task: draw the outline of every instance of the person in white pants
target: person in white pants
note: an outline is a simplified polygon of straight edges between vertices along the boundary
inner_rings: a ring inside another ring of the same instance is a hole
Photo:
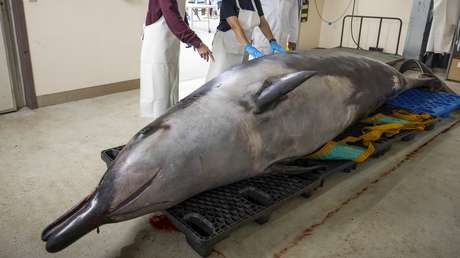
[[[277,42],[273,36],[269,25],[264,15],[260,0],[223,0],[220,15],[220,23],[215,34],[213,44],[213,49],[215,60],[210,65],[206,79],[208,81],[219,75],[224,71],[236,65],[243,63],[245,51],[254,58],[263,57],[263,53],[253,46],[250,41],[254,28],[259,27],[262,32],[268,41],[267,44],[273,51],[285,53],[285,50]]]
[[[280,45],[292,51],[296,50],[299,30],[299,18],[300,6],[298,0],[260,0],[264,11],[264,14],[272,30],[274,37],[278,39]],[[272,50],[269,45],[263,33],[260,29],[256,28],[252,37],[254,46],[265,54],[272,54]]]
[[[459,21],[460,15],[460,0],[434,0],[433,13],[433,19],[429,37],[426,51],[441,54],[445,54],[450,52],[455,33],[456,28]]]
[[[198,52],[202,58],[208,61],[213,58],[212,53],[209,49],[189,27],[183,20],[185,12],[185,0],[149,0],[149,6],[144,31],[141,58],[140,81],[140,112],[142,117],[146,117],[157,118],[166,112],[168,108],[178,103],[179,65],[180,40],[185,43],[192,45]]]

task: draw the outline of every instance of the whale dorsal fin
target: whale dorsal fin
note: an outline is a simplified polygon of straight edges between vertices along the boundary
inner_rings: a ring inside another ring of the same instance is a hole
[[[254,97],[254,101],[256,106],[255,114],[261,113],[265,111],[270,107],[277,103],[284,96],[299,86],[304,82],[318,73],[315,71],[299,71],[267,79],[263,84],[260,90],[256,93]]]

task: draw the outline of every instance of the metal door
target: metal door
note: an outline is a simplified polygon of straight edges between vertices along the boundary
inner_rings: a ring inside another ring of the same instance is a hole
[[[16,110],[16,106],[15,99],[13,93],[13,88],[11,74],[9,68],[7,51],[6,44],[5,21],[5,5],[3,0],[0,0],[0,113],[8,112]]]

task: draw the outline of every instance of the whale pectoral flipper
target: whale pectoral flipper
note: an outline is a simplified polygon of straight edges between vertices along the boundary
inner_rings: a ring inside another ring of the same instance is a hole
[[[299,72],[291,73],[283,75],[279,77],[271,78],[267,79],[263,84],[260,90],[254,95],[254,100],[256,107],[255,113],[257,114],[265,112],[269,107],[271,107],[279,101],[284,96],[299,86],[304,82],[318,73],[315,71],[301,71]]]

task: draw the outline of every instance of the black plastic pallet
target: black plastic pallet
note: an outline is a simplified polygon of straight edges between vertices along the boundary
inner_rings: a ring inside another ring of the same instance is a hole
[[[315,189],[323,185],[328,176],[338,172],[349,172],[356,168],[357,164],[351,161],[321,161],[306,159],[298,159],[272,166],[266,175],[248,179],[201,193],[175,206],[164,211],[173,224],[185,235],[190,246],[199,254],[204,257],[209,256],[217,243],[230,235],[235,230],[245,224],[254,221],[262,225],[268,221],[272,211],[289,200],[299,196],[309,197]],[[383,138],[375,144],[376,151],[372,157],[378,157],[388,151],[394,142],[412,140],[417,132],[409,131],[390,138]],[[124,146],[102,151],[102,158],[109,166]],[[359,134],[360,126],[358,125],[346,131],[347,135]]]
[[[268,221],[272,211],[289,200],[299,196],[310,197],[315,189],[322,186],[326,178],[330,175],[337,172],[349,172],[356,168],[357,164],[350,161],[319,161],[303,159],[294,161],[288,164],[281,164],[271,167],[268,174],[217,188],[197,195],[163,212],[171,221],[186,237],[188,243],[197,253],[204,257],[209,256],[217,243],[229,236],[232,232],[245,224],[254,221],[259,224],[263,224]],[[102,159],[109,165],[123,146],[111,149],[102,152]]]

